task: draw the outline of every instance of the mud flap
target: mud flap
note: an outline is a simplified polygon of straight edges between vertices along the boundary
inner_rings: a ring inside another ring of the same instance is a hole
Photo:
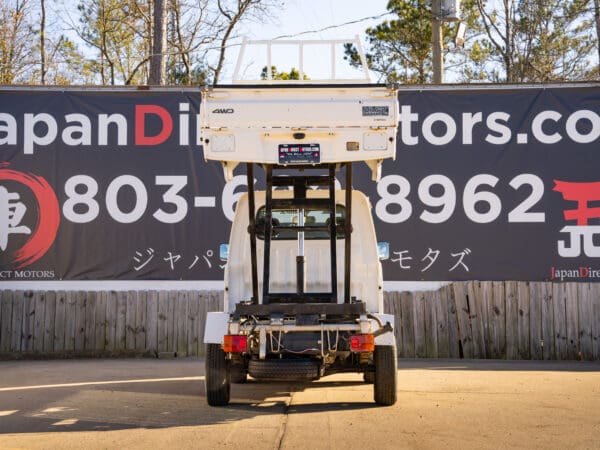
[[[396,341],[394,335],[393,329],[395,322],[394,315],[388,314],[375,313],[370,315],[378,318],[384,326],[388,323],[391,328],[392,326],[392,331],[386,332],[375,336],[375,345],[394,346],[396,345]]]
[[[228,323],[230,316],[228,312],[208,312],[206,319],[204,339],[204,343],[223,344],[223,339],[224,335],[228,334]]]

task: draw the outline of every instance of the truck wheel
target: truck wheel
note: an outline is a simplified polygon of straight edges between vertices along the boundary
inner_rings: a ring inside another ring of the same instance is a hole
[[[205,374],[205,384],[207,401],[210,406],[225,406],[229,403],[230,397],[230,374],[229,365],[224,352],[219,344],[206,344]]]
[[[377,404],[387,406],[392,405],[396,402],[397,396],[396,387],[397,389],[397,369],[396,346],[375,346],[374,357],[375,370],[374,383],[374,399]]]
[[[238,384],[245,383],[247,380],[247,372],[243,364],[232,364],[230,367],[230,377],[231,383]]]

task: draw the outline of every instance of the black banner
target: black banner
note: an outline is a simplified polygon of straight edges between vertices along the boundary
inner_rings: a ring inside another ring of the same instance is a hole
[[[401,109],[396,160],[385,162],[381,182],[373,183],[365,164],[355,164],[355,186],[370,197],[379,240],[390,242],[390,259],[383,262],[385,280],[533,280],[600,281],[600,84],[556,87],[484,87],[436,89],[402,89],[399,95]],[[205,163],[197,134],[200,97],[198,90],[138,90],[82,89],[51,90],[37,89],[0,90],[0,280],[222,280],[223,264],[218,257],[219,244],[228,240],[235,201],[246,188],[242,167],[226,185],[219,163]]]

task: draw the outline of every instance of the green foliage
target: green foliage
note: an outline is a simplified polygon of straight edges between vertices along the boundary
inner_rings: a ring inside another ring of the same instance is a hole
[[[40,83],[42,79],[41,73],[42,69],[41,57],[42,53],[41,39],[43,33],[44,39],[44,71],[46,84],[66,85],[75,82],[85,82],[89,73],[84,62],[83,56],[75,42],[60,32],[60,25],[55,15],[46,10],[46,18],[43,32],[39,7],[39,0],[0,0],[0,84],[33,84]],[[46,7],[51,2],[46,1]]]
[[[589,78],[590,74],[589,68],[594,60],[594,53],[598,46],[598,35],[594,33],[589,0],[512,0],[502,3],[478,1],[478,5],[485,28],[488,40],[492,43],[490,57],[502,70],[502,80],[510,82],[540,82],[578,80]]]
[[[46,83],[53,85],[87,84],[93,82],[94,76],[89,61],[86,60],[74,41],[61,34],[56,42],[50,41],[49,61],[47,63]],[[32,82],[37,82],[41,78],[37,67],[34,73]]]
[[[32,67],[32,50],[29,44],[34,36],[32,32],[31,22],[28,19],[30,8],[27,2],[18,2],[4,1],[0,0],[0,84],[8,84],[21,81],[25,78]]]
[[[492,45],[485,34],[476,0],[462,0],[461,5],[461,11],[460,16],[461,20],[466,26],[465,43],[463,49],[457,49],[453,44],[449,44],[446,49],[446,71],[459,82],[465,83],[474,82],[490,82],[497,81],[497,69],[495,65],[490,63],[490,56],[492,52]],[[457,23],[453,23],[448,28],[449,35],[452,39],[456,34]]]
[[[65,0],[46,0],[47,21],[42,33],[39,0],[0,0],[0,83],[40,83],[43,52],[45,81],[49,84],[145,84],[148,78],[148,62],[152,53],[153,0],[78,0],[70,4]],[[461,0],[461,19],[467,30],[464,47],[458,49],[453,42],[458,22],[443,22],[443,47],[446,82],[542,82],[599,79],[600,75],[600,0]],[[246,20],[263,21],[270,11],[281,5],[281,0],[168,0],[166,82],[173,85],[195,85],[217,82],[222,71],[226,70],[225,53],[231,39],[235,38],[238,24]],[[391,18],[366,30],[367,62],[383,81],[406,83],[429,83],[432,77],[431,44],[432,23],[431,0],[389,0],[387,7]],[[300,71],[294,68],[287,72],[270,67],[274,80],[298,80]],[[361,65],[356,50],[349,44],[345,49],[345,59],[353,66]],[[260,77],[266,80],[267,70],[265,66]]]
[[[366,30],[367,39],[370,50],[366,56],[370,68],[381,75],[386,81],[408,83],[424,83],[428,81],[431,75],[431,61],[430,57],[431,41],[431,14],[427,0],[390,0],[387,9],[398,17],[393,20],[387,20],[380,24]],[[346,45],[346,58],[354,67],[360,64],[356,50],[351,45]]]
[[[292,67],[290,72],[279,72],[275,66],[271,66],[271,80],[300,80],[300,72],[296,68]],[[267,65],[262,70],[260,76],[262,80],[267,80]],[[310,78],[305,74],[303,74],[303,80],[309,80]]]
[[[599,53],[598,32],[594,32],[591,0],[462,0],[461,5],[461,21],[465,23],[467,31],[464,48],[456,48],[453,42],[458,22],[443,22],[443,39],[446,79],[459,82],[540,82],[588,79],[597,77],[599,68],[595,52]],[[387,8],[395,17],[366,30],[368,46],[367,61],[371,69],[379,74],[381,80],[411,84],[430,82],[432,77],[431,44],[432,37],[430,0],[389,0]],[[345,59],[353,66],[360,66],[357,50],[348,44],[345,48]]]
[[[144,75],[139,71],[140,61],[144,62],[144,58],[139,56],[146,54],[148,45],[147,36],[147,29],[149,13],[149,7],[142,2],[115,0],[97,0],[92,2],[84,0],[80,0],[77,7],[80,14],[78,34],[85,43],[98,51],[98,59],[88,67],[99,74],[102,84],[115,84],[120,83],[129,84],[144,83]]]
[[[224,65],[229,39],[235,37],[233,33],[239,24],[246,20],[261,21],[267,14],[269,9],[276,4],[276,0],[165,0],[167,12],[166,27],[166,48],[160,51],[166,67],[165,83],[176,85],[193,85],[217,82]],[[155,1],[151,0],[78,0],[79,24],[76,31],[86,45],[98,53],[89,67],[96,75],[97,80],[103,84],[144,84],[148,81],[149,61],[153,56],[153,28],[157,25],[153,18]]]
[[[190,68],[189,72],[182,64],[178,64],[175,60],[170,60],[166,70],[166,80],[168,85],[204,85],[209,83],[210,73],[206,67],[200,63]]]
[[[387,7],[396,17],[366,30],[369,47],[366,57],[370,68],[380,74],[381,80],[411,84],[423,84],[431,81],[432,75],[431,45],[432,37],[432,12],[430,8],[431,0],[390,0]],[[457,30],[458,22],[444,22],[442,26],[444,50],[448,67],[455,71],[461,79],[479,76],[484,73],[479,66],[484,65],[489,55],[489,46],[476,38],[481,32],[481,26],[478,22],[478,11],[474,0],[463,0],[462,5],[462,19],[467,25],[466,47],[457,54],[449,54],[449,49],[455,47],[452,43]],[[360,65],[357,52],[351,45],[345,45],[345,57],[353,67]],[[470,66],[465,65],[465,61],[470,61]]]

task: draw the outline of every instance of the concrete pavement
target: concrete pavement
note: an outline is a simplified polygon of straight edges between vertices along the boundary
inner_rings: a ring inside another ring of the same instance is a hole
[[[0,361],[0,448],[230,448],[261,449],[476,448],[600,448],[600,363],[572,362],[543,362],[404,360],[399,361],[398,403],[391,407],[377,407],[373,402],[372,385],[363,384],[361,374],[332,375],[314,383],[266,383],[255,381],[232,386],[232,403],[226,408],[208,408],[204,396],[202,359],[157,360],[153,359],[109,360]]]

